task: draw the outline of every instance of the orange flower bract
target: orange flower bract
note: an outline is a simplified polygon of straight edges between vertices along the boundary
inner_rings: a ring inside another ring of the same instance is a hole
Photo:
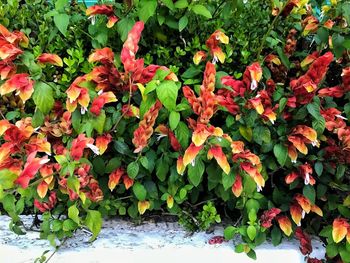
[[[342,241],[346,236],[350,230],[350,226],[347,220],[343,218],[336,218],[333,222],[332,236],[335,243],[338,243]]]

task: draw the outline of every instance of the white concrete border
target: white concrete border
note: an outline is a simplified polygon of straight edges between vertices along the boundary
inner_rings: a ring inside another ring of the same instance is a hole
[[[153,223],[149,222],[136,226],[130,222],[119,220],[109,220],[104,223],[103,228],[97,240],[88,244],[89,234],[79,230],[49,261],[55,263],[107,263],[111,262],[132,263],[140,262],[145,263],[171,263],[175,262],[226,263],[295,263],[304,262],[304,258],[299,250],[297,240],[287,241],[276,247],[268,243],[260,246],[256,249],[257,261],[249,259],[245,254],[238,254],[234,252],[234,245],[232,241],[223,243],[219,245],[209,245],[208,240],[216,235],[223,235],[223,227],[216,227],[214,233],[208,234],[201,232],[191,236],[175,223]],[[38,232],[29,232],[24,236],[18,236],[8,230],[9,218],[4,216],[0,216],[0,263],[29,263],[40,257],[45,250],[52,249],[47,241],[40,240]],[[312,256],[320,259],[324,257],[325,249],[320,241],[313,240],[312,244],[314,251]],[[30,225],[32,217],[24,217],[24,223]]]

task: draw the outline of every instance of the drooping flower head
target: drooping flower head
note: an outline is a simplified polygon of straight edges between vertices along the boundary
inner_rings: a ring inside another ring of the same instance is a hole
[[[3,84],[0,87],[0,95],[2,96],[11,92],[16,91],[16,95],[18,95],[24,103],[30,98],[34,91],[33,85],[34,81],[30,79],[30,76],[26,73],[19,73],[21,74],[16,74],[14,75]]]
[[[40,64],[49,64],[61,67],[63,66],[63,62],[61,58],[57,55],[56,54],[42,53],[37,59],[37,60],[39,63]]]
[[[82,83],[86,81],[85,77],[77,77],[67,90],[66,92],[67,96],[66,106],[68,111],[70,112],[74,112],[78,105],[78,103],[81,107],[81,112],[84,113],[86,112],[90,101],[90,97],[87,88],[84,88],[80,86]]]
[[[29,184],[30,180],[34,178],[36,174],[39,170],[45,163],[49,162],[49,160],[46,156],[42,158],[37,158],[35,157],[37,153],[33,151],[28,157],[25,165],[23,170],[15,182],[21,186],[23,188],[27,188]]]
[[[85,148],[89,148],[96,154],[100,154],[99,152],[99,148],[94,145],[93,146],[94,140],[93,138],[88,138],[84,135],[86,134],[79,134],[77,138],[72,141],[71,151],[71,155],[72,159],[77,161],[78,160],[83,156],[83,153]]]
[[[222,31],[218,30],[216,30],[208,39],[206,42],[206,45],[209,50],[212,57],[213,57],[213,61],[214,65],[217,61],[221,61],[219,62],[224,63],[226,57],[219,45],[220,43],[224,44],[228,44],[229,40],[229,39]]]
[[[134,145],[137,148],[133,151],[136,153],[140,152],[147,146],[149,138],[150,138],[153,133],[153,127],[154,125],[159,112],[162,106],[161,102],[157,100],[155,104],[150,108],[148,112],[145,113],[142,120],[140,121],[139,126],[134,132],[134,135],[132,141]]]
[[[271,209],[264,211],[264,212],[260,218],[261,225],[266,228],[270,228],[272,225],[272,220],[276,218],[276,216],[280,214],[281,212],[281,210],[277,208],[271,208]]]
[[[100,115],[102,109],[106,103],[116,102],[117,100],[117,99],[113,92],[109,91],[110,92],[105,92],[101,93],[98,97],[93,100],[90,110],[90,112],[98,116]]]
[[[90,17],[88,18],[91,19],[93,24],[95,23],[95,16],[98,15],[106,15],[108,18],[107,27],[110,28],[119,20],[117,16],[114,15],[113,5],[94,5],[86,9],[86,15]]]
[[[142,30],[143,32],[144,27],[144,23],[140,21],[135,23],[135,24],[128,34],[127,40],[124,42],[122,51],[121,52],[121,60],[124,66],[125,72],[127,73],[131,72],[132,73],[139,71],[139,74],[141,74],[143,66],[143,59],[136,60],[135,58],[137,52],[139,48],[138,43],[140,41]]]
[[[112,50],[110,48],[106,47],[101,49],[97,49],[89,56],[88,60],[90,63],[95,62],[99,62],[103,64],[113,64],[114,58],[114,54]]]

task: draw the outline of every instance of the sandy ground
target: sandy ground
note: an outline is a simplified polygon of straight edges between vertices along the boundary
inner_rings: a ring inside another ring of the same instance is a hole
[[[239,244],[239,239],[217,245],[208,245],[208,240],[214,236],[223,234],[223,226],[215,227],[214,232],[209,234],[201,232],[190,235],[176,223],[168,223],[164,222],[158,223],[146,222],[138,226],[128,221],[116,220],[109,220],[104,222],[103,229],[95,242],[89,243],[89,232],[77,231],[73,238],[67,240],[63,247],[51,258],[50,262],[96,263],[115,262],[129,263],[140,262],[146,263],[150,262],[155,263],[162,262],[166,263],[183,262],[217,263],[221,262],[248,263],[252,262],[261,263],[293,263],[304,262],[304,257],[299,251],[297,240],[284,241],[280,246],[276,247],[268,243],[260,246],[256,249],[257,261],[249,259],[245,254],[238,254],[234,252],[234,243]],[[17,236],[8,229],[9,217],[0,216],[0,263],[29,263],[40,257],[45,250],[53,250],[48,241],[39,239],[39,232],[29,232],[23,236]],[[312,240],[314,251],[312,256],[322,258],[326,252],[321,242]],[[32,216],[26,216],[23,220],[30,227],[32,220]],[[51,255],[50,251],[47,256]]]

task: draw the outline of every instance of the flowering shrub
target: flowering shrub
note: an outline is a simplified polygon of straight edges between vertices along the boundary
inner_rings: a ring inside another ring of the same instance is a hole
[[[33,49],[25,33],[0,26],[0,103],[7,106],[0,109],[0,209],[12,217],[10,228],[20,235],[25,231],[19,215],[25,213],[42,214],[40,224],[41,236],[56,245],[57,240],[69,237],[77,228],[86,227],[91,231],[93,241],[100,231],[103,217],[119,215],[135,218],[152,213],[170,213],[179,217],[179,222],[192,230],[205,229],[225,215],[237,223],[226,228],[224,234],[226,241],[239,234],[243,241],[234,249],[255,259],[254,248],[270,237],[274,245],[280,244],[282,237],[295,236],[300,242],[300,250],[309,262],[321,262],[308,256],[312,253],[311,235],[319,235],[327,245],[327,257],[333,262],[350,262],[350,212],[349,177],[347,169],[349,163],[350,129],[348,125],[350,80],[348,28],[344,25],[349,22],[348,3],[325,5],[320,19],[306,1],[288,1],[274,4],[270,11],[274,19],[262,40],[255,60],[246,65],[243,72],[221,70],[230,68],[230,44],[236,40],[220,29],[213,32],[203,46],[199,46],[187,63],[195,63],[188,69],[173,68],[170,60],[168,65],[152,65],[139,55],[147,53],[140,44],[145,24],[141,21],[136,22],[125,36],[121,51],[95,43],[84,64],[72,50],[72,58],[68,59],[41,49]],[[98,5],[86,9],[86,16],[101,27],[112,29],[124,20],[117,15],[112,5]],[[274,28],[276,21],[287,24],[288,19],[300,20],[286,32],[282,47],[272,43],[278,38]],[[154,7],[141,1],[142,21],[147,21],[157,9],[157,0]],[[211,12],[202,4],[192,4],[188,10],[210,19]],[[186,1],[175,1],[163,1],[170,10]],[[54,16],[64,16],[62,7],[56,5]],[[59,32],[65,35],[67,28],[56,22]],[[310,51],[303,47],[313,35]],[[204,201],[203,212],[197,209]],[[73,71],[74,65],[84,67]]]

